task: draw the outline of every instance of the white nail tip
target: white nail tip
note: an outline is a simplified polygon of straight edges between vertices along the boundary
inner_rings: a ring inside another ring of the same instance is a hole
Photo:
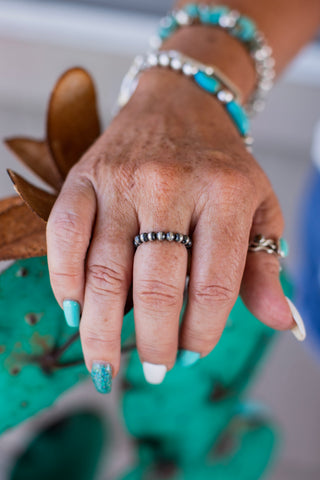
[[[147,362],[143,362],[143,370],[145,378],[148,383],[156,385],[162,383],[167,372],[167,367],[164,365],[152,364]]]
[[[286,299],[290,308],[293,318],[296,324],[296,326],[291,329],[291,331],[298,341],[304,341],[306,337],[306,331],[304,323],[300,314],[296,307],[288,297],[286,297]]]

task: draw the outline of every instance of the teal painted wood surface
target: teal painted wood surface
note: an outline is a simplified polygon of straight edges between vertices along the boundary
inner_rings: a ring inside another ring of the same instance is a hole
[[[110,432],[105,427],[105,421],[93,412],[85,412],[79,411],[56,421],[38,434],[18,457],[7,480],[74,480],[92,480],[96,477],[101,456],[106,442],[110,442]]]
[[[163,383],[156,386],[150,385],[145,381],[137,352],[132,352],[125,375],[126,390],[123,396],[123,412],[126,425],[130,433],[139,443],[140,463],[122,479],[129,480],[139,479],[143,480],[167,478],[174,480],[198,479],[245,480],[256,480],[261,476],[276,453],[276,443],[277,433],[272,424],[261,416],[255,423],[250,421],[250,414],[244,414],[241,407],[246,388],[258,371],[275,336],[275,331],[266,326],[253,317],[239,297],[232,311],[221,339],[212,353],[192,366],[187,368],[177,365],[168,373]],[[234,447],[228,458],[217,459],[213,464],[208,460],[211,452],[218,448],[221,440],[229,431],[231,443],[242,447]],[[174,466],[172,475],[162,476],[161,470],[157,473],[157,465],[165,465]],[[230,425],[242,424],[245,416],[251,427],[241,429],[230,429]],[[283,273],[282,281],[285,292],[290,297],[291,288]]]
[[[34,415],[42,409],[50,406],[65,391],[90,375],[84,365],[81,345],[78,338],[63,352],[63,346],[70,342],[74,334],[74,329],[68,327],[65,321],[63,311],[56,301],[51,288],[46,257],[40,257],[17,261],[0,275],[0,433]],[[132,312],[125,317],[122,338],[123,344],[133,332],[133,316]]]
[[[239,408],[242,404],[246,387],[253,379],[276,333],[256,320],[239,298],[231,313],[221,340],[210,355],[187,368],[177,365],[168,373],[163,384],[155,387],[146,383],[137,351],[133,351],[130,355],[124,377],[124,392],[122,403],[124,419],[130,433],[138,442],[139,464],[124,478],[128,480],[138,478],[144,480],[162,478],[154,475],[157,464],[174,466],[172,480],[193,479],[196,471],[198,480],[213,478],[227,480],[236,478],[247,480],[259,478],[273,456],[276,434],[270,422],[263,419],[253,422]],[[46,257],[17,261],[0,276],[0,360],[2,367],[0,371],[0,430],[4,431],[52,404],[58,396],[88,375],[83,363],[80,341],[76,340],[60,356],[56,354],[70,339],[75,331],[66,325],[63,312],[54,298],[50,284]],[[133,312],[125,316],[122,337],[123,344],[133,337],[134,325]],[[226,434],[229,439],[228,457],[220,444]],[[286,294],[290,296],[290,286],[283,275],[282,280]]]

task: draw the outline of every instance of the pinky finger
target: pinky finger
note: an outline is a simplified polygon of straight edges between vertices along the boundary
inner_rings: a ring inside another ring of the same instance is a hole
[[[303,321],[298,311],[292,302],[285,296],[280,282],[279,273],[279,261],[277,257],[264,252],[249,252],[248,255],[240,292],[244,302],[253,315],[268,326],[277,330],[291,330],[294,335],[299,341],[303,341],[306,337],[306,333]]]

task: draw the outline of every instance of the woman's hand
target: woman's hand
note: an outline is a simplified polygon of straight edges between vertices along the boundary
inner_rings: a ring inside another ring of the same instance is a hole
[[[263,253],[248,253],[248,239],[260,233],[267,237],[278,238],[283,234],[283,220],[278,202],[268,179],[252,156],[247,152],[237,131],[221,104],[187,79],[173,72],[152,70],[144,74],[137,90],[128,104],[118,115],[100,138],[69,173],[49,218],[47,229],[48,262],[52,287],[60,306],[66,298],[79,301],[82,312],[80,330],[86,365],[90,371],[94,361],[110,363],[115,377],[120,366],[120,336],[125,303],[132,282],[137,344],[139,354],[148,380],[157,384],[175,363],[178,348],[207,355],[217,344],[239,292],[250,311],[263,322],[275,329],[290,329],[294,323],[279,281],[279,264],[276,256]],[[137,233],[160,230],[190,234],[193,240],[188,302],[180,332],[179,321],[187,270],[188,252],[182,244],[164,242],[145,243],[134,252],[133,239]]]

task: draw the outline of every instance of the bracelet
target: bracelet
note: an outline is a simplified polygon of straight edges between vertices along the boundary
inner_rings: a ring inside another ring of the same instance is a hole
[[[169,68],[191,78],[204,90],[209,93],[214,95],[225,107],[243,139],[249,151],[254,141],[249,133],[250,129],[250,123],[246,112],[239,102],[236,89],[232,84],[216,67],[205,65],[193,59],[174,50],[149,53],[136,57],[133,64],[124,78],[120,88],[120,93],[118,99],[118,106],[121,108],[129,101],[137,86],[140,74],[144,71],[153,67],[160,67]]]
[[[268,46],[264,36],[257,28],[254,22],[246,16],[241,15],[238,11],[229,8],[225,6],[212,6],[204,5],[190,4],[179,10],[173,11],[161,20],[158,35],[157,37],[153,37],[150,42],[153,49],[159,49],[163,41],[171,36],[178,28],[195,24],[201,24],[210,25],[222,28],[233,36],[240,40],[248,50],[255,64],[255,68],[257,76],[256,88],[250,97],[245,107],[248,114],[252,115],[263,110],[266,102],[266,97],[273,85],[273,80],[275,76],[275,72],[274,68],[275,62],[272,56],[272,49]]]

